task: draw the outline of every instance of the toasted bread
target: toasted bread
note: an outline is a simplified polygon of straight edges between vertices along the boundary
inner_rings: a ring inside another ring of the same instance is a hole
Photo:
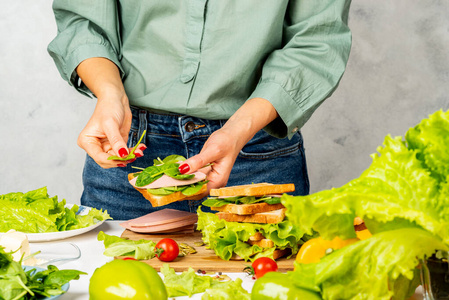
[[[258,213],[250,215],[240,215],[224,212],[220,212],[216,214],[219,218],[229,222],[240,222],[253,223],[274,224],[279,223],[283,221],[285,217],[285,208],[276,210],[262,213]]]
[[[258,241],[247,240],[250,245],[256,245],[263,248],[269,248],[274,247],[274,242],[272,240],[264,238]]]
[[[282,184],[260,183],[255,184],[243,185],[236,186],[226,187],[218,189],[210,189],[210,195],[213,196],[231,197],[236,196],[261,196],[273,194],[280,194],[284,193],[293,192],[295,188],[294,184]]]
[[[250,236],[249,241],[259,241],[265,238],[264,235],[259,232],[256,232],[254,235]]]
[[[270,204],[263,202],[264,203],[244,204],[229,204],[219,207],[211,207],[211,210],[213,210],[240,215],[250,215],[277,210],[284,208],[284,207],[281,203],[275,204]]]
[[[175,202],[185,200],[197,200],[202,199],[207,191],[207,186],[208,185],[204,184],[198,193],[190,196],[185,196],[180,192],[176,192],[168,195],[162,196],[154,195],[150,193],[144,189],[135,189],[143,195],[145,199],[149,200],[153,207],[157,207],[166,205]],[[138,176],[139,172],[133,173],[128,174],[128,181]]]

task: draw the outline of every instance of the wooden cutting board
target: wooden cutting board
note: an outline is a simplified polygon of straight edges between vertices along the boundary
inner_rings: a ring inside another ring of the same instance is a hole
[[[156,243],[163,238],[170,238],[179,243],[184,243],[195,248],[197,253],[188,255],[183,257],[179,257],[173,261],[169,263],[170,267],[174,269],[177,272],[187,271],[191,267],[196,271],[199,269],[208,272],[214,272],[235,273],[244,272],[243,269],[247,266],[251,265],[251,262],[239,261],[226,261],[219,258],[213,250],[208,249],[204,246],[195,246],[194,242],[202,242],[201,233],[202,232],[196,231],[190,234],[168,234],[160,235],[135,233],[129,230],[125,230],[120,237],[132,240],[136,240],[145,239],[154,241]],[[291,259],[281,258],[277,260],[278,268],[279,272],[284,272],[293,270],[293,264],[295,259],[294,255]],[[142,260],[146,263],[153,267],[158,271],[164,262],[161,261],[156,258],[149,260]]]

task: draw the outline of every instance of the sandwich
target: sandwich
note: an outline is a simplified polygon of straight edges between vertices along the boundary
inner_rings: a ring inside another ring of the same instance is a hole
[[[206,174],[199,172],[195,172],[191,174],[180,174],[179,169],[180,163],[186,159],[178,155],[170,155],[163,159],[155,159],[153,165],[143,169],[139,172],[128,174],[129,183],[138,191],[143,195],[145,199],[149,200],[153,207],[163,206],[177,201],[188,200],[198,200],[203,198],[207,191],[207,183]]]
[[[207,213],[198,208],[198,222],[197,229],[202,232],[203,241],[221,258],[225,260],[253,260],[262,256],[277,259],[285,256],[290,257],[298,251],[303,235],[286,217],[285,212],[286,208],[281,203],[281,197],[283,193],[293,192],[295,188],[293,184],[281,184],[259,183],[257,184],[243,185],[210,190],[210,196],[201,204],[218,213]]]

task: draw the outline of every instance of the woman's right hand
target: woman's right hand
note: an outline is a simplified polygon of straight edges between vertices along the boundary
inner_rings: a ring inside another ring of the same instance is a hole
[[[130,151],[126,145],[131,123],[132,117],[128,102],[127,96],[123,93],[122,95],[110,95],[107,97],[99,98],[92,116],[85,127],[80,134],[78,138],[78,145],[87,152],[90,157],[99,165],[104,168],[122,167],[134,160],[126,161],[108,160],[108,157],[115,155],[121,157],[127,156]],[[141,143],[134,152],[137,158],[143,156],[142,152],[146,147]]]
[[[131,150],[127,146],[127,140],[131,125],[132,117],[128,99],[123,86],[117,66],[109,60],[101,57],[93,57],[85,60],[79,64],[76,71],[84,83],[96,96],[98,100],[94,111],[89,121],[78,137],[78,145],[99,165],[104,168],[123,167],[134,160],[125,161],[111,160],[107,159],[112,156],[124,157],[128,155]],[[136,149],[134,153],[137,158],[143,156],[143,152],[146,148],[145,144],[140,144]]]

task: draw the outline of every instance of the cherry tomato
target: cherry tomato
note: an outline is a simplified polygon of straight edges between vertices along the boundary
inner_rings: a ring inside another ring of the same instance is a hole
[[[159,241],[156,245],[155,249],[156,255],[157,256],[159,260],[167,262],[173,261],[178,255],[179,253],[179,247],[177,243],[173,240],[168,238],[164,238]]]
[[[261,257],[257,259],[252,263],[252,267],[254,271],[254,274],[257,279],[260,278],[269,272],[276,272],[278,269],[277,263],[272,259],[267,257]]]

